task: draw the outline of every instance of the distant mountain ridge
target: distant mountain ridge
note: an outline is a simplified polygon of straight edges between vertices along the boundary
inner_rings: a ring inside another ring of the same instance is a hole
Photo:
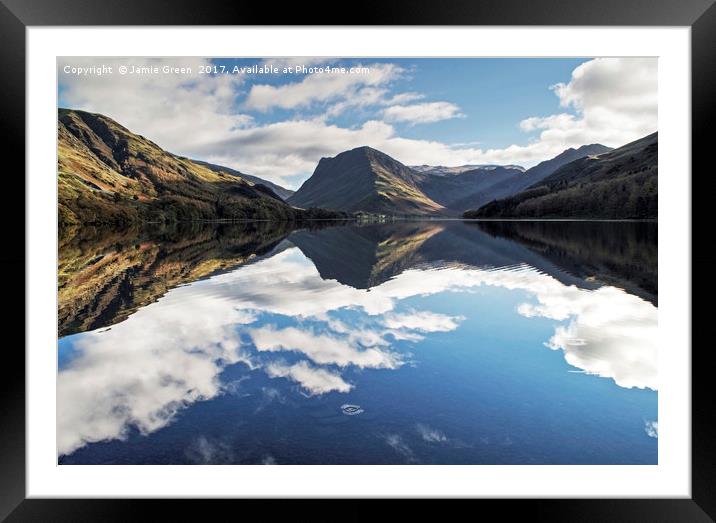
[[[613,149],[599,144],[583,145],[576,149],[570,148],[551,159],[543,161],[524,172],[523,176],[514,176],[499,182],[491,186],[490,190],[470,196],[466,196],[463,200],[456,202],[455,206],[461,211],[478,208],[494,200],[505,198],[522,191],[548,176],[561,167],[577,159],[589,156],[600,155]]]
[[[341,153],[333,158],[322,158],[311,177],[287,201],[291,204],[299,207],[314,206],[349,212],[383,213],[393,215],[419,215],[430,214],[448,216],[458,216],[468,209],[478,208],[491,201],[512,195],[539,181],[570,161],[586,156],[602,154],[612,149],[598,144],[593,144],[574,149],[568,149],[556,157],[525,171],[521,166],[509,165],[467,165],[458,167],[428,166],[409,167],[386,154],[366,146]]]
[[[658,195],[658,132],[605,153],[581,157],[562,166],[520,192],[509,197],[493,201],[477,209],[464,213],[465,218],[592,218],[615,219],[648,219],[657,217]]]
[[[205,166],[215,172],[225,172],[229,174],[243,179],[255,184],[260,184],[269,188],[284,201],[290,197],[295,191],[288,189],[270,181],[253,175],[247,174],[237,170],[227,167],[209,163],[204,161],[196,160],[192,160],[194,163]]]
[[[498,166],[491,166],[487,167],[481,167],[453,175],[436,175],[429,173],[415,173],[416,184],[431,198],[448,209],[448,213],[458,215],[466,209],[475,206],[476,202],[486,202],[495,197],[494,188],[503,185],[509,188],[509,183],[525,176],[523,169],[519,168]]]
[[[457,175],[469,171],[480,169],[493,169],[499,167],[512,169],[516,169],[524,171],[524,167],[517,165],[478,164],[470,164],[466,165],[452,167],[444,166],[418,165],[410,166],[410,168],[418,172],[431,174],[440,176]]]
[[[590,144],[576,148],[569,148],[553,158],[549,160],[543,161],[528,170],[526,174],[530,177],[530,182],[534,183],[550,175],[562,166],[579,159],[591,156],[597,156],[613,150],[613,148],[598,144]]]

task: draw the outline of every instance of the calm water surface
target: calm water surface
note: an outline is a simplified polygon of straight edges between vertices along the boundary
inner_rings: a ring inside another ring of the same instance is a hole
[[[60,464],[657,464],[657,225],[640,223],[434,222],[335,226],[295,230],[268,224],[115,232],[86,230],[61,242],[59,276],[58,454]]]

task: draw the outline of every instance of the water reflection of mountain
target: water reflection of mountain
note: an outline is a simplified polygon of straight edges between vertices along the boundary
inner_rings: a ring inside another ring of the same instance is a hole
[[[172,288],[242,264],[271,250],[291,231],[284,223],[254,222],[240,225],[216,225],[200,224],[148,229],[129,228],[121,231],[90,228],[82,228],[77,235],[60,240],[58,271],[58,327],[60,336],[99,328],[121,322],[138,309],[155,301]]]
[[[488,221],[469,223],[496,237],[508,238],[527,247],[576,277],[621,288],[656,305],[658,300],[658,226],[656,222],[572,222]]]
[[[272,251],[286,238],[312,260],[323,279],[334,280],[357,289],[375,287],[409,269],[445,263],[482,268],[496,268],[527,264],[567,285],[593,290],[605,284],[622,288],[655,304],[657,300],[657,225],[653,223],[554,222],[447,222],[434,221],[363,225],[327,223],[312,229],[292,230],[288,225],[265,222],[215,225],[207,224],[168,228],[112,230],[85,228],[73,237],[61,239],[58,264],[59,336],[100,328],[122,321],[138,309],[157,300],[171,288],[233,268]]]
[[[401,222],[393,224],[371,224],[358,227],[349,225],[315,230],[303,230],[294,232],[289,239],[295,245],[313,262],[323,279],[331,279],[358,289],[365,289],[376,286],[407,269],[429,261],[423,257],[423,246],[431,237],[444,233],[444,226],[437,222]]]
[[[314,263],[323,279],[333,279],[358,289],[374,287],[406,270],[439,262],[485,268],[505,267],[526,264],[552,276],[564,284],[593,289],[608,284],[622,288],[655,304],[657,296],[656,223],[558,222],[424,222],[374,225],[333,227],[321,230],[305,230],[294,232],[289,239]]]

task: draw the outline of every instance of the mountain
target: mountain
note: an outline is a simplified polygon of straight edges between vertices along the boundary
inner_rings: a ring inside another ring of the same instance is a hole
[[[565,164],[540,181],[529,186],[524,191],[504,199],[494,201],[478,209],[464,213],[465,218],[599,218],[606,219],[657,218],[658,184],[658,133],[654,133],[643,138],[598,156],[586,156]]]
[[[310,178],[304,182],[297,192],[287,199],[289,204],[299,207],[320,207],[342,211],[413,215],[438,214],[444,212],[444,207],[431,199],[420,189],[416,182],[417,172],[378,150],[365,146],[341,153],[332,158],[322,158]]]
[[[469,209],[476,209],[491,201],[513,195],[540,181],[565,164],[582,157],[597,155],[610,151],[608,147],[598,144],[592,144],[566,150],[557,156],[541,163],[525,171],[523,167],[512,165],[501,166],[495,165],[483,165],[452,174],[447,174],[449,168],[421,166],[417,179],[417,184],[427,196],[448,209],[448,214],[459,215]]]
[[[269,181],[256,176],[247,174],[230,168],[197,160],[191,160],[195,163],[206,167],[215,172],[224,172],[243,179],[255,185],[258,184],[263,185],[269,188],[283,200],[288,199],[295,191],[288,189]]]
[[[458,216],[466,210],[480,208],[486,203],[516,194],[552,175],[555,170],[576,159],[605,153],[610,149],[597,144],[571,149],[526,171],[519,166],[469,165],[458,167],[430,166],[408,167],[384,153],[368,147],[360,147],[320,161],[311,177],[295,192],[257,177],[229,168],[172,154],[144,137],[133,133],[107,116],[60,108],[58,116],[58,210],[60,227],[84,224],[107,224],[229,219],[264,219],[294,221],[316,217],[339,218],[356,211],[395,215],[433,215]],[[331,209],[338,212],[327,212],[315,207]]]
[[[115,121],[103,115],[67,109],[58,109],[58,214],[60,228],[89,224],[124,224],[151,221],[165,222],[194,220],[243,219],[295,220],[308,217],[313,213],[293,209],[270,189],[222,171],[218,172],[191,160],[169,153],[144,137],[133,133]]]
[[[493,184],[486,190],[479,191],[472,194],[467,194],[463,199],[453,203],[453,207],[461,212],[471,209],[476,209],[494,200],[505,198],[520,192],[548,176],[567,163],[583,157],[602,154],[613,149],[599,144],[583,145],[577,149],[569,148],[552,159],[544,161],[525,171],[522,176],[514,176],[501,180],[497,183]]]
[[[495,196],[494,187],[499,186],[509,187],[510,182],[524,177],[524,170],[519,167],[497,166],[489,166],[487,167],[479,167],[456,174],[451,175],[435,174],[429,171],[414,174],[414,178],[419,188],[432,200],[447,208],[449,214],[458,215],[467,209],[475,207],[478,203],[483,203],[493,200]]]
[[[570,148],[564,151],[552,159],[541,162],[528,170],[525,179],[531,185],[545,178],[553,173],[562,166],[579,159],[592,156],[597,156],[610,151],[614,149],[600,144],[591,144],[589,145],[584,145],[576,149]]]
[[[612,150],[602,145],[594,144],[567,150],[551,160],[545,161],[526,171],[522,167],[514,165],[470,165],[451,167],[422,165],[415,167],[408,167],[387,155],[369,147],[362,147],[341,153],[334,158],[322,158],[313,174],[286,202],[299,207],[316,206],[351,212],[359,211],[397,215],[437,214],[448,216],[460,216],[465,210],[478,208],[489,202],[515,194],[548,176],[558,168],[578,158],[601,154]]]

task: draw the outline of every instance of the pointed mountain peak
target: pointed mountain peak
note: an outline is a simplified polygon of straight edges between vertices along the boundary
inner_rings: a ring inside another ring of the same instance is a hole
[[[322,158],[322,160],[339,160],[349,158],[392,158],[385,153],[369,146],[365,145],[348,150],[342,152],[333,157],[327,158]]]
[[[351,212],[361,211],[366,212],[409,215],[440,213],[443,207],[426,196],[418,186],[416,178],[418,173],[385,153],[368,146],[361,146],[341,153],[331,158],[322,158],[312,175],[288,201],[293,205],[301,207],[320,207]]]

